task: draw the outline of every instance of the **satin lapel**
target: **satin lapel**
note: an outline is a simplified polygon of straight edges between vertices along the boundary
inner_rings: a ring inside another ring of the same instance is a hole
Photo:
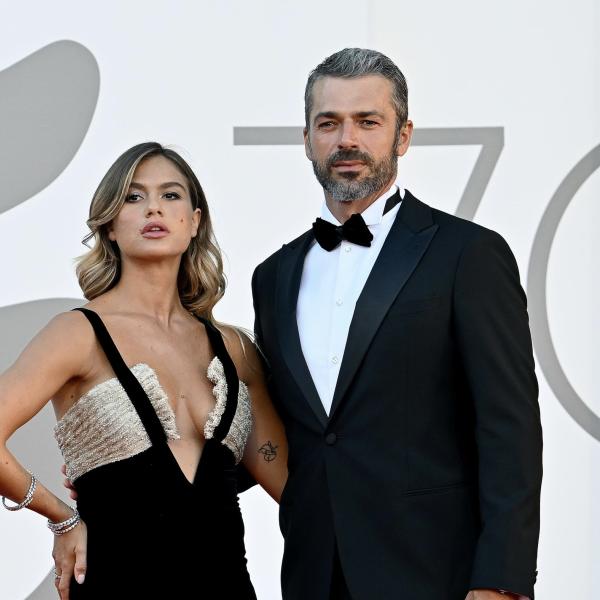
[[[390,307],[412,274],[428,247],[438,228],[433,222],[430,208],[416,199],[406,190],[400,210],[361,293],[357,302],[349,330],[347,341],[330,412],[331,419],[353,379],[371,342]]]
[[[276,292],[276,316],[279,334],[279,338],[282,355],[291,373],[311,408],[321,424],[326,427],[328,418],[312,378],[302,351],[297,324],[296,313],[297,302],[305,256],[314,238],[312,232],[308,232],[296,242],[284,247],[279,261]]]

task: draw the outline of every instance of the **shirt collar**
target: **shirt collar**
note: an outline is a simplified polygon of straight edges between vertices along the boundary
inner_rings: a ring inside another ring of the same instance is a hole
[[[383,213],[387,200],[398,191],[402,199],[404,195],[404,189],[396,184],[394,184],[368,207],[362,212],[362,216],[367,226],[372,226],[379,225],[384,217]],[[336,225],[340,225],[340,222],[333,215],[327,206],[326,202],[323,202],[321,214],[321,218]],[[397,212],[392,210],[388,214]]]

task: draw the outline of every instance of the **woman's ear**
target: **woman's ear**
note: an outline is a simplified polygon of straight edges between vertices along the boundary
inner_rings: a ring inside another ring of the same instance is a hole
[[[192,238],[196,237],[200,223],[201,223],[201,209],[197,208],[194,211],[192,219]]]

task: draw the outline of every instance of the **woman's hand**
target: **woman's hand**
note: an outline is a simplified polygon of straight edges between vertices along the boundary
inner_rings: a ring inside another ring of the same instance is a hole
[[[84,522],[80,521],[78,525],[72,530],[64,534],[55,536],[52,555],[55,563],[55,584],[61,600],[69,600],[69,590],[72,576],[80,585],[84,580],[87,566],[86,562],[87,546],[87,529]]]

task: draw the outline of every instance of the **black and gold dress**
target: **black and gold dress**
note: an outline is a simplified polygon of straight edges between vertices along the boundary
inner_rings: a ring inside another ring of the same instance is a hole
[[[246,567],[243,523],[238,503],[235,467],[241,459],[252,424],[250,401],[246,387],[238,378],[234,363],[227,352],[220,333],[208,320],[203,320],[214,355],[207,371],[216,401],[204,427],[205,442],[193,482],[186,479],[167,442],[179,437],[173,411],[153,369],[143,362],[128,368],[99,316],[89,309],[78,309],[88,318],[116,376],[92,388],[68,410],[55,426],[55,435],[67,466],[67,473],[78,493],[78,509],[88,528],[87,574],[82,586],[72,581],[70,599],[179,598],[243,600],[256,598]]]

